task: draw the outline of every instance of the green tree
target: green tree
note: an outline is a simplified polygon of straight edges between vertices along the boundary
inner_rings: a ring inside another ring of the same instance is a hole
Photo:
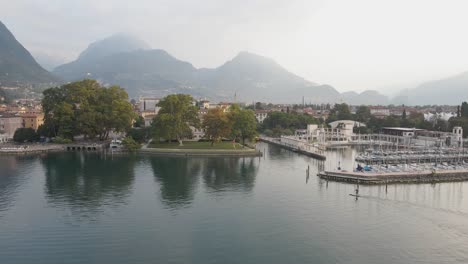
[[[372,116],[369,107],[362,105],[361,107],[360,105],[356,111],[356,116],[355,120],[360,122],[367,123],[370,119]]]
[[[136,142],[141,143],[143,143],[147,141],[150,135],[150,128],[132,128],[127,131],[127,137],[129,137],[133,138]]]
[[[468,117],[468,104],[467,102],[463,102],[461,106],[461,117]]]
[[[259,131],[263,131],[265,134],[265,130],[269,130],[273,131],[275,136],[286,135],[282,132],[286,130],[293,131],[297,129],[305,129],[308,124],[317,124],[320,122],[313,117],[307,114],[299,114],[295,112],[290,113],[280,112],[271,112],[261,125],[259,127]]]
[[[229,117],[232,123],[232,130],[231,135],[235,138],[240,138],[242,141],[242,145],[245,145],[245,139],[253,139],[257,134],[257,124],[255,116],[255,113],[251,110],[244,109],[240,109],[237,105],[233,105],[230,110]]]
[[[199,127],[200,123],[198,116],[198,111],[197,107],[193,105],[193,99],[190,95],[180,94],[173,95],[168,95],[159,102],[158,106],[161,107],[158,114],[154,119],[152,125],[154,137],[158,139],[162,138],[169,140],[176,139],[182,147],[183,144],[183,138],[191,135],[191,131],[190,126]]]
[[[255,105],[255,110],[263,110],[264,109],[264,105],[260,102],[256,102]]]
[[[38,127],[37,132],[38,136],[43,137],[51,138],[52,137],[56,136],[52,128],[46,124],[42,124]]]
[[[45,124],[50,125],[55,128],[56,132],[56,136],[61,136],[59,137],[67,138],[72,140],[74,135],[78,134],[77,127],[77,123],[75,122],[76,118],[74,114],[73,106],[71,104],[61,101],[63,102],[58,102],[52,116],[48,113],[46,113],[45,118]]]
[[[132,152],[137,150],[141,148],[141,145],[137,142],[131,137],[126,137],[122,140],[122,144],[127,151],[132,151]]]
[[[205,136],[211,140],[211,145],[213,146],[215,142],[219,142],[223,137],[228,137],[231,132],[231,127],[232,123],[228,116],[224,112],[220,107],[215,109],[210,109],[207,114],[203,117],[203,121],[202,126],[205,130]]]
[[[352,119],[352,115],[349,106],[345,103],[341,103],[343,104],[336,104],[334,108],[335,112],[336,112],[336,116],[338,120],[347,120]]]
[[[73,140],[73,136],[81,134],[88,138],[94,138],[98,137],[101,141],[107,139],[110,131],[121,132],[125,131],[132,126],[132,121],[135,117],[132,106],[128,101],[128,96],[124,89],[118,86],[104,87],[94,80],[85,80],[67,84],[60,87],[52,88],[45,90],[43,94],[42,104],[45,115],[44,124],[49,132],[54,135]]]
[[[135,121],[133,125],[136,128],[140,128],[145,126],[145,121],[143,117],[142,116],[138,116]]]
[[[33,142],[38,140],[39,138],[36,132],[31,128],[18,128],[15,132],[13,138],[14,141],[17,142],[21,143],[26,142]]]

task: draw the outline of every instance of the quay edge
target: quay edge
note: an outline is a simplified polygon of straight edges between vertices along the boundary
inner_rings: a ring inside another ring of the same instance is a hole
[[[409,172],[387,173],[363,173],[359,172],[331,171],[322,171],[317,174],[320,178],[327,180],[341,182],[356,183],[365,185],[369,185],[405,183],[428,183],[447,182],[468,181],[468,170],[444,170],[440,171],[431,171]]]
[[[273,140],[274,139],[269,139],[261,137],[259,140],[260,141],[275,145],[294,152],[308,156],[320,160],[326,160],[326,156],[324,155],[312,152],[299,149],[299,148],[283,144],[281,142]]]

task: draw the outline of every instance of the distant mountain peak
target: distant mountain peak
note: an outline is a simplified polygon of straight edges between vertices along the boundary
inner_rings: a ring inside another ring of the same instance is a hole
[[[139,39],[133,35],[128,33],[118,33],[98,41],[92,43],[79,55],[78,60],[91,60],[99,58],[118,53],[135,51],[136,50],[145,50],[150,49],[150,46],[145,42]]]
[[[231,62],[232,63],[237,63],[256,64],[260,64],[258,63],[277,65],[279,66],[273,59],[260,55],[247,51],[240,51],[234,58],[227,62],[227,63]]]

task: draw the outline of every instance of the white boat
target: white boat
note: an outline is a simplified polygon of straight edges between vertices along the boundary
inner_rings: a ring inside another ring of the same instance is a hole
[[[110,144],[110,148],[113,149],[117,149],[122,147],[122,142],[121,140],[113,139]]]

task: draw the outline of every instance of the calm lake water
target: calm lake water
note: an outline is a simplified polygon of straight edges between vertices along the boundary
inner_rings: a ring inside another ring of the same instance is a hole
[[[457,183],[398,185],[382,186],[360,187],[361,198],[357,201],[348,195],[354,191],[355,185],[322,181],[316,175],[319,166],[333,167],[340,161],[343,167],[351,168],[354,149],[343,149],[331,152],[325,163],[262,143],[257,147],[267,154],[261,158],[179,158],[140,156],[108,156],[85,153],[58,153],[28,157],[14,157],[0,156],[0,263],[204,263],[468,263],[468,183]],[[311,168],[310,179],[305,178],[308,164]]]

